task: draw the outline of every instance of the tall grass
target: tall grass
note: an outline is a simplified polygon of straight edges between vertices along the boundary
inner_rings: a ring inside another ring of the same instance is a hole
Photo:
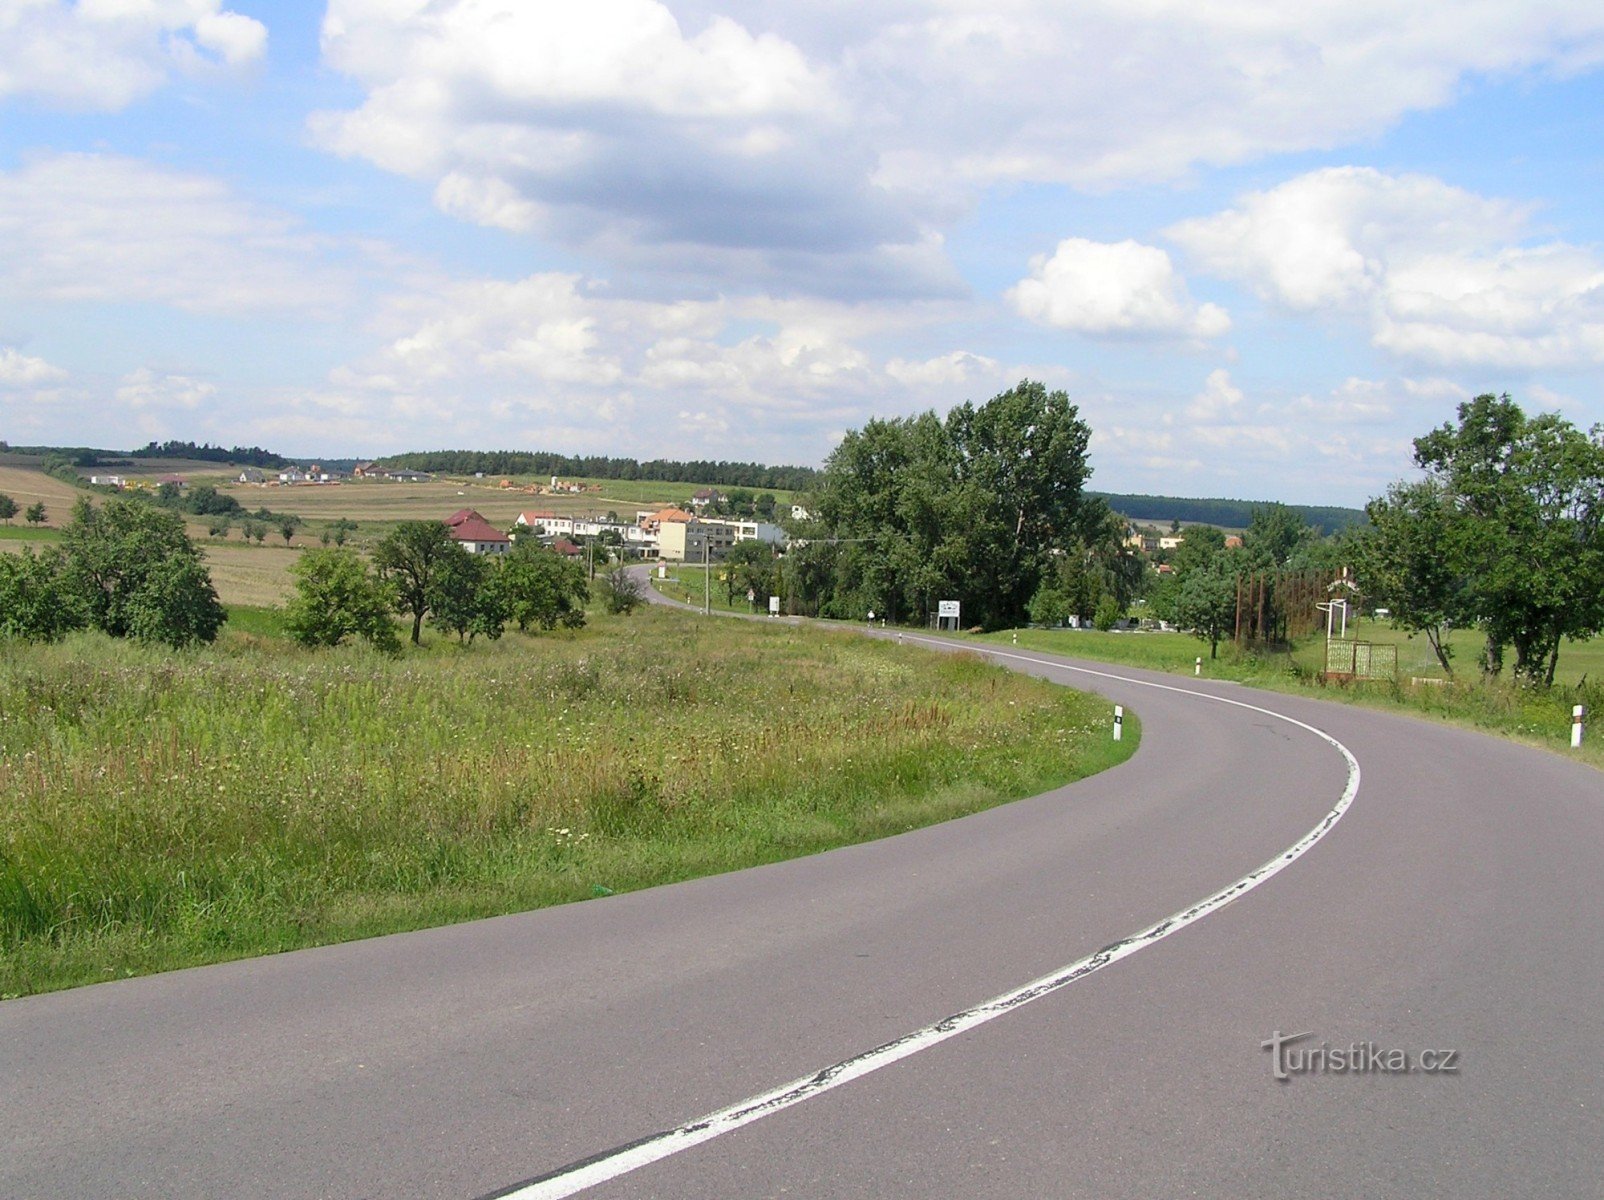
[[[1134,747],[1109,743],[1101,702],[996,670],[969,656],[934,655],[835,633],[761,627],[651,610],[575,632],[459,648],[441,641],[395,660],[355,647],[313,652],[253,631],[178,655],[83,633],[55,646],[0,646],[0,991],[10,994],[544,905],[775,859],[908,828],[1034,792],[1111,764]]]

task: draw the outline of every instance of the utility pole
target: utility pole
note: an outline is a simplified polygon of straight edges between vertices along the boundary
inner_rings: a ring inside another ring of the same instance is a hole
[[[710,615],[710,540],[704,532],[704,615]]]

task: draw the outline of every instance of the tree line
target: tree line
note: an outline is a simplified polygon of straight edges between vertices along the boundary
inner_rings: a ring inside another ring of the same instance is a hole
[[[692,483],[761,489],[804,491],[812,487],[819,475],[815,468],[708,460],[682,461],[661,459],[642,462],[632,458],[601,456],[571,456],[545,452],[441,450],[425,452],[411,452],[385,457],[381,465],[395,468],[456,475],[483,474],[501,476],[528,475]]]

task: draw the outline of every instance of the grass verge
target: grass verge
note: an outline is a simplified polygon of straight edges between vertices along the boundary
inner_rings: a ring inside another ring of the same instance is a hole
[[[1591,674],[1601,647],[1592,643],[1569,644],[1561,651],[1561,682],[1549,690],[1524,686],[1507,679],[1489,682],[1474,674],[1474,649],[1462,650],[1457,662],[1468,665],[1471,675],[1445,681],[1422,648],[1391,629],[1369,626],[1361,636],[1376,641],[1400,641],[1400,679],[1323,686],[1318,679],[1322,646],[1317,638],[1289,652],[1238,652],[1234,646],[1221,645],[1219,658],[1210,660],[1207,646],[1189,635],[1172,633],[1031,630],[1005,631],[977,636],[959,635],[953,640],[994,644],[1016,644],[1035,650],[1192,676],[1201,655],[1203,677],[1231,680],[1252,686],[1401,712],[1488,732],[1555,751],[1604,769],[1604,734],[1591,733],[1579,751],[1569,749],[1573,705],[1584,704],[1594,726],[1604,715],[1604,674]]]
[[[273,637],[268,617],[236,612],[237,627],[211,648],[175,655],[83,634],[55,646],[0,646],[0,994],[13,995],[538,907],[801,855],[961,815],[1102,770],[1134,752],[1136,737],[1112,743],[1102,701],[989,667],[973,655],[928,654],[844,634],[716,621],[655,609],[574,631],[461,648],[442,639],[394,660],[356,648],[313,653]]]

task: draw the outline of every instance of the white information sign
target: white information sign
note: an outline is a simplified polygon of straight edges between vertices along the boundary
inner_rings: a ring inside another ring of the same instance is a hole
[[[945,618],[960,619],[960,602],[956,600],[940,600],[938,604],[938,617]]]

